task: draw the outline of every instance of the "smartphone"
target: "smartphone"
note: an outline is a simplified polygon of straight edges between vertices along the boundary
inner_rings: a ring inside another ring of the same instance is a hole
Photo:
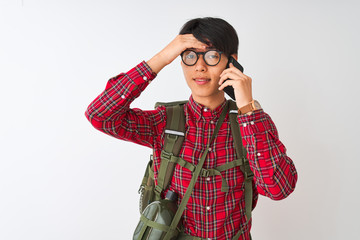
[[[233,63],[234,67],[238,68],[242,73],[244,70],[244,69],[241,64],[237,62],[234,58],[230,56],[228,62],[226,66],[226,68],[229,68],[230,63]],[[228,94],[234,101],[235,99],[234,88],[232,86],[228,86],[224,88],[224,92]],[[228,79],[224,81],[230,80]]]

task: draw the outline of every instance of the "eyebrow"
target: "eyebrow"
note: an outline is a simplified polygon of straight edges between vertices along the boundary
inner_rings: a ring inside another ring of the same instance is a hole
[[[210,50],[218,50],[216,48],[212,47],[207,47],[205,50],[205,51]],[[185,50],[191,50],[196,51],[196,49],[194,48],[188,48]]]

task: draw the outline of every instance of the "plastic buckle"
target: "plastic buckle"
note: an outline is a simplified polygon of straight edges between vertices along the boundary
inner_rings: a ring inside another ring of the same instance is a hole
[[[210,175],[210,171],[209,171],[206,169],[202,169],[201,172],[201,176],[204,177],[208,177]]]
[[[141,194],[144,190],[145,187],[142,185],[139,187],[138,194]]]
[[[164,158],[170,161],[171,157],[172,155],[173,157],[173,153],[169,153],[163,150],[160,155],[162,160]]]
[[[159,185],[156,185],[154,189],[157,193],[161,194],[162,190],[161,186],[160,188]]]
[[[172,141],[176,141],[178,137],[177,135],[169,134],[167,134],[167,139]]]
[[[247,180],[248,179],[252,179],[254,177],[254,173],[252,172],[251,171],[250,169],[249,173],[247,170],[244,175],[245,175],[245,179]]]
[[[244,169],[245,170],[244,175],[244,176],[246,180],[251,179],[254,177],[254,174],[251,170],[250,165],[246,165]]]
[[[251,179],[254,177],[254,173],[252,171],[250,167],[249,160],[247,158],[243,158],[244,168],[244,176],[246,180]]]

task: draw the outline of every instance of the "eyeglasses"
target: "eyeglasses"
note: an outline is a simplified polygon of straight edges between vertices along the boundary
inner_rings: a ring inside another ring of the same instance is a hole
[[[197,52],[193,50],[186,50],[181,53],[181,58],[184,64],[188,66],[192,66],[196,64],[199,58],[199,55],[203,55],[203,58],[206,64],[210,66],[214,66],[218,64],[220,61],[222,52],[217,50],[209,50],[205,52]]]

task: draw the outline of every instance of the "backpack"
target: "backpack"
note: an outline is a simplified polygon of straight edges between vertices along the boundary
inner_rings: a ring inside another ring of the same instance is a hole
[[[168,103],[158,102],[155,104],[155,108],[159,106],[165,106],[167,117],[164,140],[164,146],[161,153],[161,161],[156,186],[154,179],[154,172],[153,155],[150,155],[150,159],[145,170],[144,176],[138,192],[140,193],[139,209],[141,214],[146,207],[151,202],[160,200],[162,192],[168,188],[171,182],[176,163],[194,172],[196,167],[192,164],[178,157],[185,137],[185,125],[184,106],[188,101],[177,101]],[[222,184],[221,191],[228,192],[228,187],[226,181],[222,176],[221,172],[234,167],[239,167],[244,175],[245,212],[248,222],[251,217],[253,193],[252,184],[253,174],[250,168],[249,162],[246,156],[246,150],[243,146],[242,141],[241,134],[237,118],[238,113],[236,104],[233,100],[228,100],[229,108],[229,115],[231,127],[231,132],[233,136],[237,156],[236,160],[219,166],[213,169],[209,169],[201,168],[200,175],[204,177],[218,175],[222,177]],[[241,229],[233,239],[238,239],[242,232]],[[178,206],[184,208],[186,206]]]

